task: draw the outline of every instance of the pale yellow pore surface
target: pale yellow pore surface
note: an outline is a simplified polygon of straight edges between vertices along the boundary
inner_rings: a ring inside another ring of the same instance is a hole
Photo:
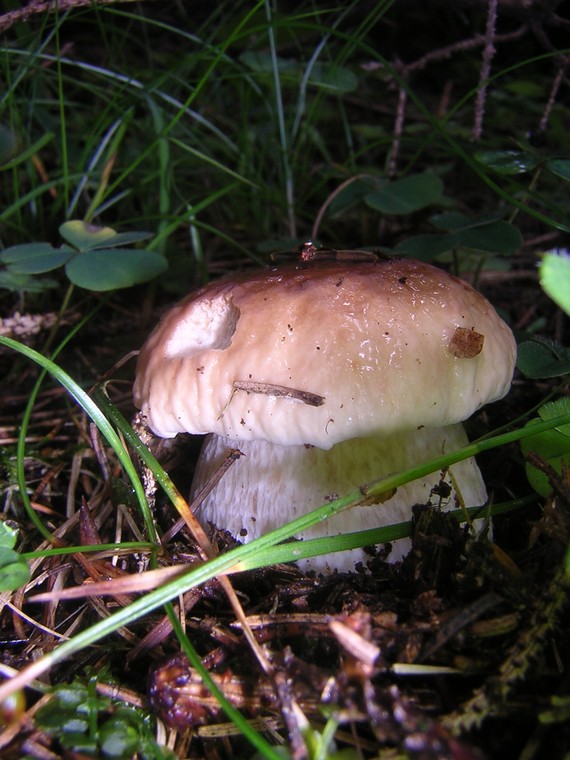
[[[265,440],[286,445],[309,444],[326,449],[343,440],[423,427],[441,427],[467,418],[483,404],[503,397],[510,387],[515,360],[515,343],[511,332],[485,298],[462,281],[425,263],[407,259],[347,263],[336,261],[316,262],[259,270],[234,279],[216,282],[194,293],[166,315],[140,352],[133,397],[155,435],[171,438],[180,432],[199,433],[212,432],[230,439]],[[454,347],[458,327],[476,338],[476,353]]]

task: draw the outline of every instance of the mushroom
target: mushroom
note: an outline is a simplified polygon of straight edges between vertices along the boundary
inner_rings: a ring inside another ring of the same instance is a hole
[[[208,434],[196,470],[192,491],[196,494],[233,448],[245,455],[233,464],[201,504],[199,519],[224,529],[242,541],[251,540],[375,478],[397,472],[464,446],[468,442],[461,422],[485,404],[503,397],[510,388],[516,355],[513,334],[488,301],[467,283],[429,264],[407,258],[342,260],[337,258],[270,267],[213,282],[188,297],[166,314],[140,352],[133,398],[155,435],[169,439],[179,433]],[[485,504],[487,496],[482,476],[473,458],[454,465],[443,475],[450,488],[440,488],[441,472],[407,484],[380,504],[354,507],[304,532],[298,538],[334,535],[409,520],[413,504],[442,501],[444,508]],[[324,571],[351,569],[366,556],[360,549],[304,560],[303,568]],[[403,538],[394,545],[389,559],[398,559],[410,548]]]

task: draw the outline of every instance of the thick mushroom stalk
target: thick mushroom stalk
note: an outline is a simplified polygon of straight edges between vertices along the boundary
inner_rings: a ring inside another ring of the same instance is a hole
[[[372,478],[405,469],[463,445],[466,439],[458,424],[483,405],[504,396],[510,387],[515,361],[514,335],[486,299],[464,282],[428,264],[408,259],[317,260],[250,272],[207,285],[168,312],[140,352],[133,397],[155,435],[171,438],[179,433],[212,433],[222,440],[205,445],[203,472],[210,472],[228,447],[241,448],[247,456],[235,464],[203,508],[202,517],[246,540],[323,503],[334,494],[345,495]],[[425,503],[439,478],[438,474],[422,483],[400,489],[392,501],[372,507],[358,507],[325,524],[332,533],[386,524],[388,511],[395,508],[397,521],[408,519],[413,503]],[[485,502],[485,491],[474,462],[452,467],[455,495],[448,501],[477,505]],[[335,553],[326,564],[345,568],[351,563]],[[279,524],[275,522],[276,504],[281,511]]]
[[[263,441],[237,441],[214,435],[207,437],[200,456],[192,488],[193,495],[197,494],[225,460],[230,448],[238,448],[244,455],[232,464],[201,504],[198,514],[202,522],[223,527],[241,541],[248,542],[338,497],[352,492],[374,479],[402,471],[465,446],[468,442],[462,423],[441,428],[398,433],[388,437],[379,436],[355,439],[339,443],[329,450],[303,446],[284,446]],[[444,509],[483,505],[487,497],[485,485],[475,460],[471,458],[457,463],[443,473],[437,472],[401,486],[391,498],[362,506],[355,506],[297,535],[301,539],[331,536],[389,525],[410,520],[412,505],[429,503]],[[304,570],[328,573],[334,570],[351,572],[357,562],[365,563],[371,557],[361,548],[299,560],[298,564]],[[395,562],[410,550],[411,539],[399,539],[393,543],[388,559]],[[440,488],[443,481],[450,488]]]

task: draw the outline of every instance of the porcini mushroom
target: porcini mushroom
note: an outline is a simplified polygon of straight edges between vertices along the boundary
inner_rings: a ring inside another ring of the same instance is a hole
[[[193,489],[196,493],[233,447],[246,454],[233,464],[201,505],[200,520],[224,529],[247,542],[334,498],[351,492],[370,479],[405,469],[465,445],[467,439],[461,422],[482,406],[505,395],[511,384],[516,352],[513,335],[487,300],[467,283],[426,263],[409,259],[340,260],[335,258],[271,267],[214,282],[197,291],[167,313],[140,352],[133,397],[154,434],[168,438],[181,432],[208,435],[198,464]],[[428,502],[442,474],[436,473],[400,488],[391,498],[375,506],[357,506],[305,532],[299,539],[360,530],[410,519],[412,504]],[[449,506],[484,504],[487,491],[474,459],[453,465],[446,476],[450,487]],[[319,570],[350,569],[365,556],[360,549],[305,561],[304,567]],[[392,551],[392,559],[400,558],[408,547],[403,543]]]

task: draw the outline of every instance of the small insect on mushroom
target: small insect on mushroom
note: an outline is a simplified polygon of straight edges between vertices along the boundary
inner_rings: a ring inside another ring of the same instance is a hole
[[[224,475],[200,507],[199,518],[247,542],[327,502],[333,494],[344,495],[383,475],[400,471],[465,446],[467,439],[461,422],[485,404],[503,397],[510,388],[516,355],[514,336],[487,300],[466,283],[437,268],[416,260],[310,256],[304,261],[254,271],[216,281],[195,292],[166,314],[140,352],[133,397],[156,436],[208,433],[197,468],[193,490],[196,494],[233,448],[245,453]],[[440,478],[440,472],[405,485],[382,503],[355,507],[303,532],[299,539],[344,533],[409,520],[414,503],[427,503]],[[466,460],[450,467],[446,478],[449,488],[447,506],[484,504],[488,496],[475,460]],[[360,549],[304,560],[304,567],[319,571],[348,570],[367,557]],[[409,542],[396,541],[389,558],[398,559],[408,550]]]

